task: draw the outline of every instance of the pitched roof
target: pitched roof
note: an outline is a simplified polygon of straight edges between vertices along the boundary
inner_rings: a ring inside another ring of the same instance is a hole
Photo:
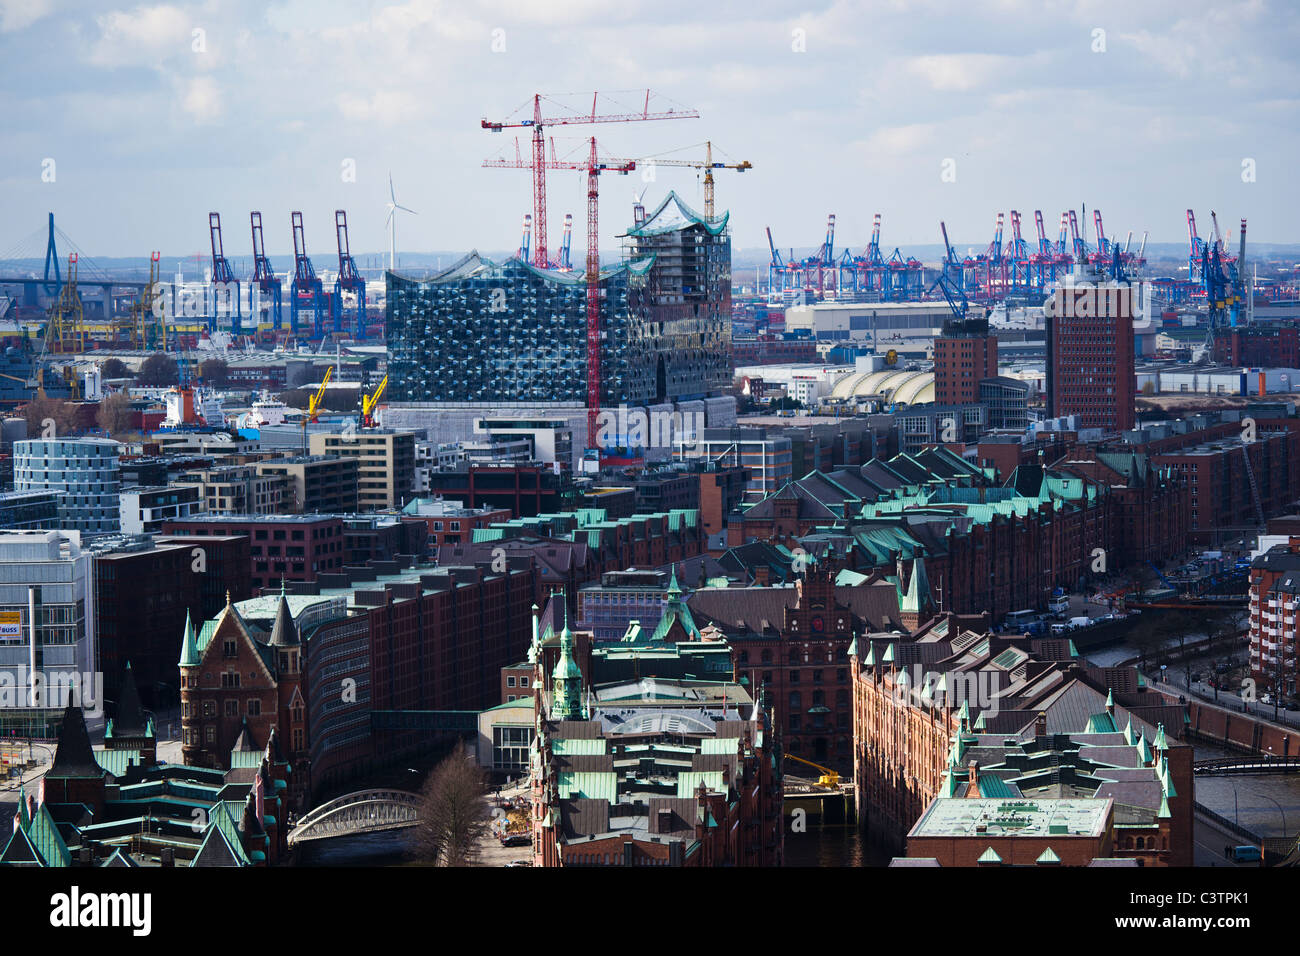
[[[45,776],[53,778],[102,778],[105,772],[96,761],[81,708],[70,702],[65,711],[52,766]]]
[[[115,716],[110,723],[106,737],[142,737],[152,734],[152,723],[145,714],[140,701],[137,684],[129,661],[127,661],[124,669]]]
[[[300,642],[297,628],[294,623],[285,593],[285,586],[282,578],[280,597],[276,615],[268,643],[274,647],[285,647],[298,646]]]

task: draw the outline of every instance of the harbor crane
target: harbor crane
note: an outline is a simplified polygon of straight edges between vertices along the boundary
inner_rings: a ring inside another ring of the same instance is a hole
[[[264,245],[261,213],[253,210],[250,214],[250,220],[254,265],[254,273],[249,283],[256,283],[261,295],[269,295],[272,326],[277,333],[282,327],[282,307],[281,284],[279,277],[275,274],[265,252]]]
[[[299,334],[299,312],[310,307],[313,315],[312,336],[319,339],[323,333],[322,326],[324,293],[322,281],[317,275],[306,249],[302,212],[292,211],[291,218],[295,259],[295,273],[291,288],[291,330],[294,337]]]
[[[331,304],[334,332],[343,332],[345,326],[343,312],[343,292],[347,291],[356,295],[356,318],[354,332],[357,339],[364,340],[366,336],[366,287],[350,251],[346,212],[342,210],[336,210],[336,234],[339,268]]]
[[[231,335],[238,336],[242,331],[240,326],[241,310],[240,284],[234,275],[224,254],[220,216],[218,212],[209,212],[209,218],[212,276],[211,280],[215,293],[218,289],[226,301],[230,302],[230,286],[234,286],[233,305],[231,312]],[[214,306],[211,311],[208,329],[210,333],[216,330],[216,317],[219,310],[216,306],[218,299],[214,295]]]

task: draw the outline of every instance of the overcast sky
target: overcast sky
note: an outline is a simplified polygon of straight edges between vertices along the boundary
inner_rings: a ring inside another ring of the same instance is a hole
[[[568,153],[593,131],[609,156],[642,157],[711,140],[752,171],[717,173],[718,205],[731,210],[735,246],[764,246],[766,225],[782,247],[820,244],[829,212],[838,214],[837,245],[862,246],[879,211],[885,248],[938,242],[940,218],[959,247],[988,244],[997,211],[1021,210],[1031,244],[1033,209],[1042,209],[1052,239],[1065,207],[1100,207],[1111,235],[1150,230],[1152,241],[1182,241],[1189,205],[1207,234],[1211,208],[1226,228],[1247,217],[1252,239],[1296,242],[1300,8],[1287,0],[1154,0],[798,3],[553,0],[358,2],[237,0],[122,6],[60,0],[0,0],[0,255],[43,227],[46,211],[90,255],[181,255],[207,249],[206,212],[222,212],[229,257],[248,256],[248,210],[263,211],[268,251],[279,258],[291,249],[289,211],[303,210],[311,253],[333,250],[332,210],[348,210],[354,254],[386,251],[387,176],[391,170],[398,200],[418,212],[399,222],[399,250],[512,249],[531,203],[530,173],[480,166],[501,149],[513,157],[515,130],[491,135],[479,121],[510,116],[535,93],[610,91],[606,107],[638,105],[637,88],[651,88],[667,103],[698,109],[701,119],[556,128],[557,153]],[[669,187],[702,207],[702,187],[694,170],[659,168],[649,184],[640,174],[602,177],[601,246],[613,248],[638,190],[653,204]],[[585,245],[584,180],[568,171],[549,174],[550,244],[557,247],[565,211],[576,216],[575,259]]]

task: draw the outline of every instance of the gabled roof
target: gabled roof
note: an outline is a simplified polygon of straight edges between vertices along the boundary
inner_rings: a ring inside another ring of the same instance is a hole
[[[0,856],[0,864],[16,866],[45,866],[44,861],[23,828],[15,828],[9,840]]]

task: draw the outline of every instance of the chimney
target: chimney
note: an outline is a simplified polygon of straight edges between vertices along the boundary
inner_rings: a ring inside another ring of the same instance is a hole
[[[1035,736],[1041,738],[1047,736],[1047,717],[1045,712],[1041,711],[1036,715],[1035,726]]]
[[[968,782],[967,797],[980,797],[979,782],[979,766],[977,760],[972,759],[969,763],[968,768]]]
[[[166,867],[170,868],[175,866],[175,860],[174,849],[170,847],[161,848],[159,862],[160,867]]]

